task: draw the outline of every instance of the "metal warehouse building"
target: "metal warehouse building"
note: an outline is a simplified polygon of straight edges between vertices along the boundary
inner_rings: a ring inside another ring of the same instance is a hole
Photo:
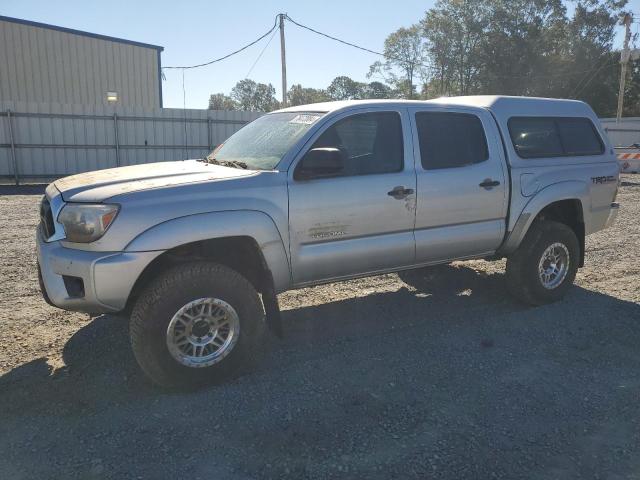
[[[11,101],[87,105],[109,105],[129,107],[162,108],[161,55],[163,47],[9,17],[0,16],[0,101]]]

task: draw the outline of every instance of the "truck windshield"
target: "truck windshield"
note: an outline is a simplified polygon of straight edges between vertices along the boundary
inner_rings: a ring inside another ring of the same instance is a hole
[[[208,162],[259,170],[273,170],[293,144],[325,113],[313,112],[283,112],[265,115],[250,123],[238,131],[207,157]]]

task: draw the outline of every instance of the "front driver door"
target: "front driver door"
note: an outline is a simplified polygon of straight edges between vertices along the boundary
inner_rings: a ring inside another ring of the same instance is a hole
[[[290,247],[294,284],[301,285],[376,272],[412,264],[415,258],[414,229],[416,179],[410,143],[404,138],[409,130],[409,122],[405,111],[399,110],[369,110],[364,113],[344,114],[312,139],[310,148],[327,147],[339,148],[343,152],[345,164],[344,170],[334,177],[296,180],[294,173],[301,157],[291,167],[289,173],[289,215]]]

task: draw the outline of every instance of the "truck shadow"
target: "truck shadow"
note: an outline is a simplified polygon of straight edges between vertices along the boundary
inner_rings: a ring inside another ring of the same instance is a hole
[[[398,329],[415,327],[428,328],[431,322],[447,318],[454,322],[461,316],[481,319],[484,313],[498,314],[526,310],[530,308],[514,301],[506,292],[503,273],[485,273],[463,265],[444,265],[404,271],[397,274],[404,284],[399,289],[391,292],[370,294],[365,297],[351,298],[283,311],[286,335],[284,341],[285,345],[294,345],[307,341],[307,347],[313,349],[323,341],[330,341],[335,338],[356,339],[362,336],[377,335],[389,328]],[[314,287],[307,290],[311,298],[314,293]]]
[[[505,289],[503,273],[485,273],[463,266],[446,265],[398,273],[405,285],[397,290],[290,309],[282,312],[285,336],[281,341],[269,334],[267,341],[267,354],[260,366],[252,370],[248,376],[266,374],[273,369],[285,368],[293,361],[309,361],[326,352],[327,344],[338,350],[358,341],[369,341],[393,332],[424,333],[435,328],[464,328],[474,324],[491,327],[495,318],[520,312],[535,316],[538,310],[543,317],[550,307],[532,308],[518,303],[509,297]],[[127,319],[111,315],[102,315],[76,332],[68,341],[63,350],[64,367],[54,371],[44,357],[20,366],[0,377],[0,406],[7,401],[1,398],[20,390],[19,396],[32,397],[29,393],[47,391],[46,398],[57,398],[71,409],[78,404],[90,404],[116,398],[154,397],[165,393],[150,384],[139,370],[130,348]],[[575,286],[564,301],[554,305],[568,311],[586,304],[608,308],[620,308],[640,313],[638,305]],[[492,343],[491,338],[478,339],[479,345],[486,346]],[[306,293],[313,297],[314,288],[309,288]]]

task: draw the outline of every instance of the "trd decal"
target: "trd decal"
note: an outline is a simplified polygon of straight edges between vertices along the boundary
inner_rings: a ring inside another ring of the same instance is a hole
[[[592,183],[595,184],[602,184],[609,183],[617,181],[615,176],[600,176],[596,177],[591,177]]]

